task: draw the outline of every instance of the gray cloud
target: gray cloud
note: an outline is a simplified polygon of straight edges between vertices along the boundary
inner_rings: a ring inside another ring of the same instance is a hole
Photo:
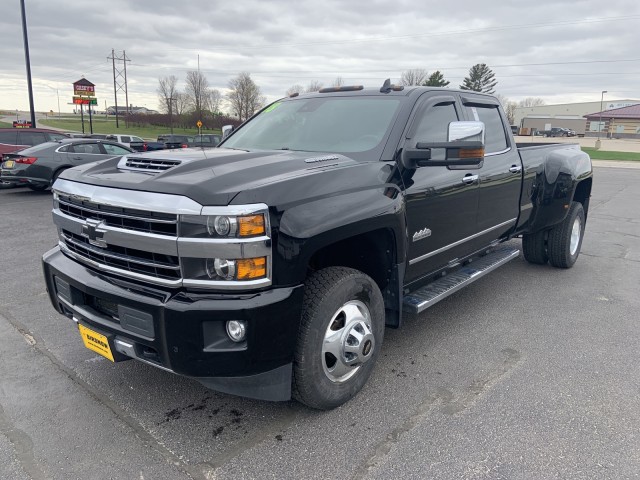
[[[72,96],[71,83],[83,75],[96,84],[100,105],[113,104],[113,82],[109,57],[112,48],[126,51],[132,61],[128,66],[130,103],[155,108],[158,77],[173,74],[179,78],[181,89],[187,71],[200,67],[212,86],[224,91],[230,79],[242,71],[249,71],[270,101],[280,97],[292,84],[306,84],[315,79],[329,85],[337,75],[349,83],[377,86],[387,77],[398,80],[402,71],[412,68],[442,71],[453,87],[459,85],[473,64],[483,62],[492,67],[498,80],[497,92],[515,100],[530,96],[543,97],[548,103],[593,100],[605,89],[612,98],[640,98],[637,79],[640,74],[640,34],[640,4],[637,0],[585,1],[515,0],[491,6],[479,1],[431,2],[367,0],[310,2],[260,1],[216,1],[98,0],[82,3],[59,0],[27,0],[27,14],[36,110],[56,110],[56,88],[64,105]],[[0,10],[2,72],[0,76],[0,109],[25,109],[28,105],[19,3],[3,1]]]

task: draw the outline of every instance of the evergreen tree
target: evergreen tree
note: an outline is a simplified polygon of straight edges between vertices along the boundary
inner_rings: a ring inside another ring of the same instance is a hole
[[[423,84],[423,86],[444,87],[447,87],[450,82],[445,80],[441,72],[440,71],[436,71],[431,74],[427,80]]]
[[[485,63],[473,65],[469,71],[469,75],[464,80],[460,88],[464,90],[470,90],[490,94],[494,93],[494,87],[499,83],[495,79],[495,75],[492,71]]]

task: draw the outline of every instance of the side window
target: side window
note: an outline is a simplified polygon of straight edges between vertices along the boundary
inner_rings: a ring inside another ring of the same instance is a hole
[[[144,140],[143,139],[139,137],[133,136],[132,138],[131,136],[131,141],[134,142],[144,142]]]
[[[124,143],[128,143],[131,142],[131,137],[127,136],[121,136],[120,138],[120,142]],[[106,149],[106,144],[105,147]]]
[[[47,134],[49,141],[58,141],[67,138],[65,135],[53,133],[49,133]]]
[[[66,146],[59,147],[57,151],[60,152],[64,152],[66,153],[73,152],[73,146],[71,145],[64,145]]]
[[[467,112],[470,118],[485,123],[485,149],[486,153],[493,153],[506,150],[508,146],[507,139],[503,124],[498,107],[488,106],[467,106]]]
[[[46,140],[45,134],[42,132],[37,132],[19,131],[18,134],[18,143],[21,145],[32,145],[30,146],[38,145],[45,142]]]
[[[413,139],[420,142],[446,142],[448,137],[448,127],[450,122],[459,121],[454,104],[450,103],[446,104],[436,105],[429,108],[423,113],[422,118],[416,118],[414,121],[418,122]]]
[[[4,132],[0,132],[0,143],[14,145],[16,145],[17,132],[15,131],[6,131]]]
[[[119,146],[111,144],[106,144],[106,142],[103,146],[107,154],[116,155],[124,155],[128,153],[130,153],[129,150]]]
[[[82,143],[73,145],[73,153],[96,154],[102,154],[98,143]]]

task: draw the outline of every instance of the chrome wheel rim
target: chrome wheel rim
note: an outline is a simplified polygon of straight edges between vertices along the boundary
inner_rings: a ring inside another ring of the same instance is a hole
[[[333,315],[325,333],[322,348],[322,363],[324,372],[331,382],[338,383],[343,383],[355,375],[362,365],[372,358],[375,348],[375,340],[371,327],[371,315],[369,309],[363,302],[352,300],[341,306]]]
[[[578,247],[581,235],[581,221],[579,217],[576,217],[573,224],[571,232],[570,247],[570,253],[572,256],[576,254]]]

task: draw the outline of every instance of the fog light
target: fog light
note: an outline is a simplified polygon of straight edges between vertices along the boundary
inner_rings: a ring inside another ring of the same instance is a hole
[[[226,322],[226,330],[229,337],[232,341],[237,342],[241,342],[245,339],[246,335],[246,322],[238,320],[231,320]]]

